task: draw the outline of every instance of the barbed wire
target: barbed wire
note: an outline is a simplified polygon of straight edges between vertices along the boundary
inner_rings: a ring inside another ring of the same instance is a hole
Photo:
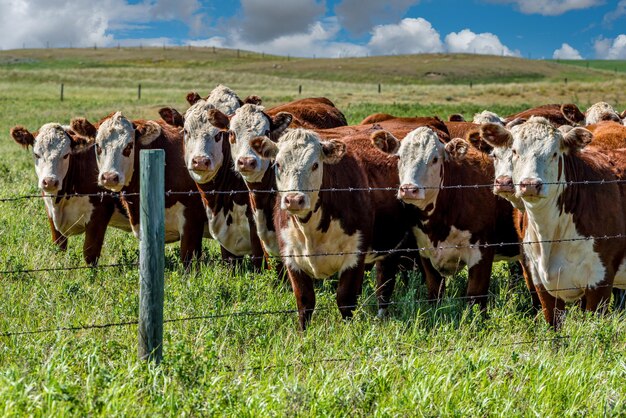
[[[230,195],[246,193],[280,193],[301,192],[305,193],[320,192],[365,192],[388,191],[397,191],[399,187],[348,187],[346,188],[295,189],[287,189],[283,190],[271,188],[267,189],[217,190],[164,191],[166,196],[187,195],[191,196],[199,194],[212,195]],[[70,198],[75,197],[124,197],[139,196],[139,192],[117,192],[104,191],[93,193],[70,193],[59,195],[30,194],[22,195],[1,197],[0,202],[10,202],[14,201],[52,197]],[[542,185],[563,185],[567,186],[576,185],[600,185],[619,184],[626,183],[626,179],[617,179],[613,180],[593,180],[571,181],[543,182]],[[453,185],[427,186],[419,186],[418,189],[431,190],[464,189],[494,188],[494,183],[487,184]],[[521,184],[512,184],[512,186],[518,186]]]

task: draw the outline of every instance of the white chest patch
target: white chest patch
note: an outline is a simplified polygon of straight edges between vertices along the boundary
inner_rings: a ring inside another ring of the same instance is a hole
[[[214,215],[208,207],[205,208],[207,213],[209,229],[212,236],[225,248],[234,255],[241,256],[253,253],[250,238],[250,229],[248,219],[246,215],[246,206],[234,204],[231,212],[225,215],[223,210]]]
[[[356,266],[359,258],[358,253],[361,241],[361,233],[357,231],[351,235],[346,234],[340,224],[339,220],[332,220],[327,232],[322,232],[317,229],[321,216],[321,210],[317,210],[306,224],[296,222],[293,218],[289,218],[287,228],[282,229],[280,233],[284,244],[281,250],[284,262],[289,268],[302,271],[314,278],[326,278]],[[331,255],[321,255],[317,254],[333,254]]]
[[[265,214],[261,211],[255,211],[253,213],[258,235],[265,249],[270,255],[275,256],[279,256],[280,252],[276,235],[275,231],[270,231],[266,226],[266,219]]]
[[[470,268],[477,264],[481,260],[482,256],[479,247],[470,248],[471,231],[460,230],[452,226],[448,237],[443,241],[439,242],[436,249],[434,244],[425,233],[418,228],[412,228],[415,235],[419,248],[425,248],[421,256],[428,257],[435,268],[441,273],[445,275],[451,275],[462,269],[466,265]],[[479,245],[481,241],[477,241],[474,245]]]
[[[543,285],[550,294],[567,302],[578,300],[584,293],[584,288],[597,286],[605,277],[606,271],[598,255],[593,249],[593,240],[584,240],[561,242],[538,242],[536,241],[578,239],[584,238],[576,230],[571,214],[563,214],[550,219],[542,220],[547,224],[547,228],[543,228],[535,222],[529,211],[529,222],[524,241],[533,243],[524,245],[524,249],[534,283]]]
[[[185,206],[181,202],[177,202],[172,206],[165,209],[165,242],[167,243],[174,242],[179,240],[182,234],[185,223],[185,219],[184,214]]]
[[[85,227],[91,218],[94,207],[90,202],[88,196],[82,196],[78,197],[72,197],[68,199],[61,199],[60,203],[55,203],[52,197],[43,198],[49,214],[53,220],[56,229],[64,235],[69,236],[81,234],[85,232]]]

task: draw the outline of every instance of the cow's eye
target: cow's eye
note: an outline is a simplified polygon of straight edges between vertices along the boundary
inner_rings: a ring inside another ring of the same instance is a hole
[[[101,155],[102,151],[101,145],[100,147],[97,143],[95,146],[97,155]]]
[[[279,171],[281,170],[281,166],[280,163],[276,162],[275,165],[275,166],[278,172]]]
[[[66,153],[63,157],[64,161],[65,160],[69,157],[69,152],[67,155]]]
[[[554,152],[553,157],[554,158],[558,157],[557,156],[557,152]]]
[[[129,157],[131,152],[133,149],[133,147],[134,143],[130,142],[132,143],[127,144],[123,151],[123,155],[126,157]]]
[[[312,167],[312,171],[316,171],[318,169],[319,165],[317,162],[315,162]]]
[[[434,157],[432,161],[433,164],[436,164],[438,161],[438,157]]]
[[[229,131],[229,141],[231,144],[235,144],[236,142],[236,136],[235,132],[231,131]]]
[[[513,148],[512,153],[513,155],[517,155],[517,151],[514,149]]]
[[[40,155],[35,153],[33,154],[35,158],[35,159],[39,159],[40,157]]]
[[[188,132],[185,128],[183,131],[184,138],[186,139],[188,135]]]

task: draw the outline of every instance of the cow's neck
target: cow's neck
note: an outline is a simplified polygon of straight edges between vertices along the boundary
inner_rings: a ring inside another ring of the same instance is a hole
[[[263,212],[267,221],[267,229],[274,230],[272,218],[273,209],[277,199],[276,184],[276,180],[274,170],[268,168],[265,172],[260,182],[245,183],[248,188],[253,211],[255,212],[259,211]],[[270,192],[269,190],[275,190]]]

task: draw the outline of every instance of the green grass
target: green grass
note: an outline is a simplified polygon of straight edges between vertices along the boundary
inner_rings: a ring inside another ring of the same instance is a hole
[[[608,71],[614,73],[622,73],[626,72],[626,61],[622,60],[558,60],[557,63],[593,69],[598,69]]]
[[[184,273],[178,261],[178,244],[166,246],[165,318],[164,360],[158,367],[137,361],[137,329],[135,325],[5,336],[19,332],[137,321],[138,273],[135,267],[20,274],[0,273],[0,415],[7,416],[216,416],[577,416],[626,416],[625,315],[590,316],[571,308],[559,334],[530,312],[528,297],[522,283],[510,287],[507,266],[499,263],[494,269],[488,318],[468,307],[463,300],[466,273],[450,280],[445,299],[438,306],[424,301],[427,292],[420,276],[411,275],[408,283],[398,282],[389,319],[376,319],[373,277],[368,273],[354,320],[344,323],[336,307],[333,281],[317,282],[318,307],[309,330],[298,332],[296,314],[281,312],[296,308],[292,292],[279,284],[271,272],[258,274],[230,269],[207,260],[191,273]],[[191,89],[206,94],[218,81],[234,87],[242,96],[259,93],[269,105],[296,98],[299,80],[183,63],[183,50],[175,66],[147,60],[133,61],[90,56],[101,51],[72,51],[75,64],[40,61],[0,67],[0,197],[37,193],[31,155],[10,140],[7,129],[21,123],[33,131],[48,121],[68,122],[72,116],[84,115],[94,120],[116,109],[134,118],[156,116],[156,109],[166,104],[185,110],[184,94]],[[487,107],[506,115],[536,104],[578,95],[581,107],[610,90],[602,79],[561,86],[550,82],[495,84],[487,86],[385,86],[379,95],[375,84],[316,80],[305,85],[304,95],[325,95],[335,101],[353,124],[374,111],[406,116],[463,113],[468,116]],[[60,252],[51,244],[42,201],[36,199],[0,203],[0,271],[36,268],[82,266],[82,237],[71,237],[68,252]],[[138,242],[126,233],[108,230],[101,264],[129,264],[138,261]],[[214,258],[218,252],[214,243],[206,242],[205,252]],[[59,82],[65,82],[66,101],[58,101]],[[142,100],[136,100],[136,84],[143,83]],[[235,51],[219,51],[215,54],[231,54],[231,60],[237,60]],[[256,315],[227,315],[239,312],[265,313]],[[202,56],[188,58],[202,63]]]

